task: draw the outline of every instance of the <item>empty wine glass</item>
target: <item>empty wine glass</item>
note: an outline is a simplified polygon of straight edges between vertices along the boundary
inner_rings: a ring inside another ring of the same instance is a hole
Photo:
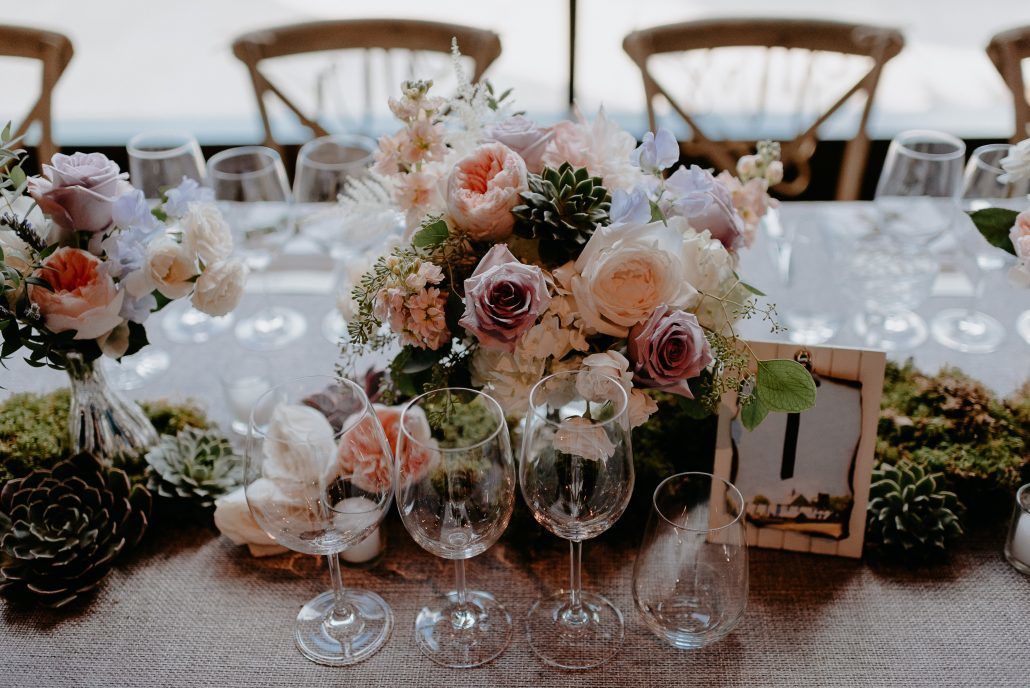
[[[876,190],[874,200],[879,216],[881,230],[905,243],[925,245],[944,234],[954,223],[958,213],[957,200],[961,192],[965,145],[960,139],[945,133],[926,130],[914,130],[901,133],[892,140]]]
[[[620,382],[599,373],[587,369],[555,373],[541,380],[531,390],[524,431],[520,464],[521,492],[535,519],[552,533],[570,541],[570,588],[537,600],[525,619],[531,649],[545,662],[566,669],[587,669],[604,663],[618,651],[625,637],[622,612],[603,596],[581,590],[582,541],[603,533],[619,519],[628,504],[635,479],[627,409],[628,397]]]
[[[785,305],[781,316],[790,340],[797,343],[814,345],[823,343],[834,338],[845,318],[843,290],[838,279],[839,260],[829,224],[812,218],[805,218],[793,228],[791,241],[783,247],[780,268],[781,285],[776,293]]]
[[[850,293],[861,311],[855,319],[854,329],[867,346],[888,351],[911,350],[927,339],[927,327],[925,321],[914,311],[929,297],[939,269],[938,263],[927,251],[901,242],[891,236],[875,234],[860,239],[851,246],[844,264],[845,283],[855,287]]]
[[[936,341],[949,348],[968,353],[989,353],[997,350],[1005,336],[1005,329],[997,319],[977,309],[977,304],[982,297],[986,273],[1001,270],[1007,264],[1007,255],[984,240],[971,222],[958,223],[955,234],[959,247],[959,256],[973,281],[973,292],[965,308],[946,309],[937,314],[931,322],[931,330]],[[962,202],[970,212],[985,208],[1001,199],[1011,199],[1026,195],[1030,189],[1030,180],[1001,181],[1005,173],[1000,161],[1008,155],[1013,147],[1009,144],[990,144],[976,148],[967,164],[963,180]]]
[[[245,493],[249,509],[258,525],[277,543],[294,551],[327,556],[333,587],[304,604],[295,623],[294,637],[298,648],[309,660],[328,665],[349,665],[370,657],[386,642],[393,624],[392,612],[384,600],[374,592],[343,588],[338,554],[360,542],[374,531],[391,505],[393,491],[393,459],[382,427],[362,388],[350,381],[333,377],[317,376],[296,379],[271,389],[255,403],[255,413],[269,405],[272,409],[267,423],[253,415],[245,450]]]
[[[455,561],[456,587],[423,606],[416,616],[415,637],[419,650],[436,663],[453,668],[477,667],[497,657],[509,644],[512,632],[511,616],[491,593],[466,588],[465,560],[483,552],[495,542],[507,527],[513,508],[516,476],[505,417],[497,401],[478,391],[456,388],[445,388],[417,396],[406,405],[401,416],[397,450],[397,502],[402,521],[414,540],[431,554]]]
[[[208,162],[209,182],[233,232],[238,251],[253,272],[262,273],[268,268],[276,254],[290,238],[292,229],[290,218],[290,193],[285,170],[279,154],[270,148],[258,146],[245,146],[226,150],[215,155]],[[264,302],[257,312],[236,324],[235,333],[241,344],[255,350],[270,350],[280,348],[302,336],[306,330],[306,323],[300,312],[281,306],[271,305],[267,285],[267,275],[260,275]]]
[[[650,514],[633,572],[633,592],[635,604],[645,623],[660,638],[680,649],[700,648],[722,638],[734,629],[744,615],[748,592],[748,559],[742,494],[732,484],[709,474],[690,472],[671,476],[658,485],[653,496]]]
[[[345,268],[349,258],[362,248],[361,243],[346,231],[350,226],[336,202],[349,180],[366,176],[377,146],[375,140],[365,136],[340,134],[321,137],[304,144],[298,154],[293,187],[296,220],[299,231],[325,248],[334,259],[338,275]],[[346,325],[338,309],[333,307],[322,319],[322,332],[331,341],[335,342],[345,335]]]

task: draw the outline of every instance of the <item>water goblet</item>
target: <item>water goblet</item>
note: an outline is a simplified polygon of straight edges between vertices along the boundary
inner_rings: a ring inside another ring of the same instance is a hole
[[[671,476],[658,485],[653,496],[650,514],[633,572],[633,592],[635,604],[645,623],[660,638],[680,649],[700,648],[722,638],[734,629],[744,615],[748,592],[748,565],[743,496],[731,483],[706,473],[689,472]]]
[[[434,599],[419,610],[415,625],[416,647],[433,662],[452,668],[466,668],[482,665],[500,655],[511,641],[512,629],[511,616],[491,593],[466,588],[465,560],[483,552],[499,538],[510,520],[514,502],[516,476],[505,417],[497,402],[482,392],[458,388],[446,388],[425,393],[411,400],[402,412],[398,437],[396,499],[402,522],[416,542],[430,553],[455,562],[456,588]]]
[[[353,664],[371,656],[387,641],[393,624],[392,610],[379,595],[366,590],[344,589],[338,555],[363,540],[376,529],[390,506],[393,493],[393,460],[385,433],[367,397],[357,384],[337,377],[315,376],[297,379],[275,387],[257,400],[244,450],[245,497],[254,520],[276,543],[298,552],[327,556],[333,588],[308,601],[299,612],[293,633],[299,652],[316,663],[336,666]],[[269,403],[273,409],[265,425],[255,415]]]
[[[221,151],[208,161],[208,181],[233,232],[237,250],[254,273],[264,273],[276,255],[291,238],[292,230],[290,203],[291,197],[284,166],[278,152],[262,146],[244,146]],[[302,315],[295,310],[269,303],[270,298],[267,275],[259,274],[264,303],[257,312],[237,323],[235,330],[236,337],[243,346],[260,351],[279,349],[302,336],[306,330],[306,323]]]
[[[845,319],[843,304],[845,300],[843,290],[839,284],[837,270],[839,262],[829,223],[807,218],[793,227],[791,243],[784,247],[779,271],[781,283],[776,294],[784,304],[782,319],[791,342],[813,345],[825,343],[834,337]]]
[[[955,233],[963,260],[973,281],[973,292],[964,308],[949,308],[938,313],[931,322],[931,331],[936,341],[949,348],[968,353],[989,353],[997,350],[1005,336],[1005,328],[996,318],[975,308],[982,297],[986,273],[999,271],[1006,266],[1008,256],[1002,251],[988,244],[970,222],[958,223]],[[1002,181],[1005,172],[1000,161],[1007,156],[1014,147],[1009,144],[989,144],[977,148],[971,156],[964,173],[962,199],[967,210],[974,211],[989,207],[1000,200],[1018,198],[1030,192],[1030,180]]]
[[[622,515],[631,497],[634,477],[627,394],[621,384],[608,376],[585,369],[555,373],[537,382],[530,394],[520,461],[521,492],[535,519],[553,534],[570,541],[570,588],[536,601],[525,619],[531,649],[546,663],[566,669],[586,669],[602,665],[618,651],[624,639],[623,613],[602,595],[582,590],[581,579],[582,542],[606,531]]]

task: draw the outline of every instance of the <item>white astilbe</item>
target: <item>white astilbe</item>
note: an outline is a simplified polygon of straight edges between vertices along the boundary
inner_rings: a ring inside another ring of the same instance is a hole
[[[483,138],[485,126],[510,116],[512,107],[511,99],[506,98],[495,110],[490,104],[490,94],[484,82],[474,83],[462,64],[462,56],[456,39],[452,39],[451,54],[457,85],[455,95],[450,99],[444,120],[447,130],[445,137],[446,143],[462,157],[473,150]]]
[[[371,171],[366,175],[349,177],[343,191],[338,196],[338,211],[342,217],[347,230],[356,229],[363,235],[376,234],[385,234],[396,228],[398,222],[396,204],[394,200],[393,191],[397,183],[395,179]]]

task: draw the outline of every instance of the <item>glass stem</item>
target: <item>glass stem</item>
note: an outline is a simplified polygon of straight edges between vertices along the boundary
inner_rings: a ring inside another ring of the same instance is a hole
[[[582,588],[581,573],[582,541],[570,541],[570,613],[577,614],[581,613],[582,603],[581,594]]]
[[[353,607],[346,601],[338,553],[328,554],[327,559],[333,588],[334,602],[333,610],[327,623],[336,628],[348,626],[359,620]]]
[[[457,605],[461,608],[467,607],[467,592],[465,559],[455,559],[455,572]]]

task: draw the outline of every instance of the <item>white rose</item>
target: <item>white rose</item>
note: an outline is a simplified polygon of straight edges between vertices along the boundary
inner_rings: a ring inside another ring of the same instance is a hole
[[[529,394],[532,388],[545,375],[546,359],[532,357],[500,350],[478,348],[472,358],[471,369],[472,382],[474,386],[485,388],[509,416],[518,416],[524,414],[528,405]]]
[[[189,204],[186,212],[178,222],[182,232],[182,244],[207,265],[227,258],[232,252],[233,242],[229,226],[215,204],[194,202]]]
[[[556,451],[577,456],[590,461],[600,461],[609,459],[615,454],[616,446],[609,438],[605,428],[584,417],[574,417],[563,420],[554,434],[553,445]]]
[[[632,387],[633,374],[629,369],[629,362],[621,353],[612,351],[589,355],[582,360],[583,373],[600,373],[616,380],[620,383],[627,396],[627,420],[631,429],[640,426],[657,410],[657,404],[647,393]],[[612,394],[604,378],[588,374],[577,375],[577,389],[584,398],[591,400],[611,400]]]
[[[262,465],[262,473],[264,477],[278,482],[281,489],[288,494],[303,494],[305,486],[318,486],[335,470],[337,450],[334,430],[326,418],[314,408],[305,405],[282,403],[274,409],[268,427],[264,444],[265,459]]]
[[[688,306],[689,311],[695,313],[701,326],[713,331],[722,332],[740,317],[740,305],[752,298],[750,293],[741,285],[735,273],[736,261],[719,240],[713,238],[707,230],[699,233],[687,229],[684,242],[686,278],[697,292]]]
[[[635,428],[645,423],[651,415],[657,412],[658,408],[657,404],[653,398],[643,390],[634,389],[629,392],[627,412],[630,428]]]
[[[0,248],[3,254],[3,264],[18,271],[24,276],[28,276],[31,272],[31,258],[30,247],[12,231],[0,228]],[[25,287],[25,283],[23,281],[19,289],[6,292],[6,299],[10,308],[16,303]],[[0,273],[0,283],[5,282],[4,277]]]
[[[168,299],[178,299],[187,295],[195,288],[192,279],[198,274],[196,258],[191,250],[166,235],[154,239],[147,245],[145,280]]]
[[[597,229],[587,243],[575,264],[578,275],[571,279],[572,288],[580,316],[588,328],[617,337],[625,337],[632,326],[645,321],[658,306],[684,307],[695,296],[694,289],[686,278],[681,225],[686,226],[683,218],[672,218],[667,225],[659,221],[642,225],[613,225]]]
[[[247,545],[254,556],[267,556],[287,551],[285,547],[279,545],[257,524],[249,508],[244,488],[240,487],[234,491],[219,498],[215,502],[214,523],[220,532],[237,545]],[[273,482],[265,479],[257,479],[250,485],[251,499],[260,502],[273,502],[288,503],[288,499]]]
[[[228,259],[209,264],[196,282],[191,302],[199,310],[211,316],[222,316],[234,310],[242,298],[248,272],[243,262],[235,259]]]

